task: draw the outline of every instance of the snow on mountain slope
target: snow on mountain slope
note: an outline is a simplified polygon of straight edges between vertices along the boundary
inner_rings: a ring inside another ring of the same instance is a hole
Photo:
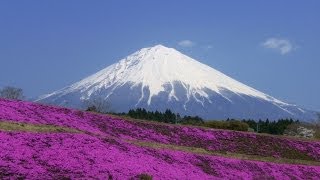
[[[79,107],[82,100],[89,99],[94,96],[100,96],[111,102],[114,106],[116,111],[126,111],[131,108],[142,107],[152,110],[163,110],[166,108],[170,108],[177,112],[184,114],[199,115],[208,118],[223,118],[227,117],[242,118],[275,118],[288,117],[308,119],[312,119],[311,114],[305,110],[283,102],[239,82],[210,67],[195,60],[187,56],[172,48],[168,48],[160,44],[150,48],[144,48],[134,53],[114,64],[72,85],[47,95],[40,97],[37,101],[75,107]]]

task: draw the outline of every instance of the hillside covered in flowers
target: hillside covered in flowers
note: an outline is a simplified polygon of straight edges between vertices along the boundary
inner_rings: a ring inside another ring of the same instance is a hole
[[[302,179],[320,179],[320,141],[315,141],[243,132],[212,129],[200,127],[176,125],[125,119],[119,117],[37,104],[29,102],[0,99],[0,179],[79,179],[176,179]]]

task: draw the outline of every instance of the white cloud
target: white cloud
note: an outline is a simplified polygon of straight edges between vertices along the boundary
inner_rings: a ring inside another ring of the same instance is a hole
[[[212,49],[214,47],[212,45],[208,45],[207,44],[206,49]]]
[[[184,47],[191,47],[195,46],[195,43],[193,41],[189,40],[183,40],[179,42],[178,41],[178,45]]]
[[[295,49],[293,44],[288,40],[287,39],[273,38],[268,38],[264,43],[263,41],[262,46],[269,49],[273,49],[277,51],[281,54],[284,55],[289,53]]]

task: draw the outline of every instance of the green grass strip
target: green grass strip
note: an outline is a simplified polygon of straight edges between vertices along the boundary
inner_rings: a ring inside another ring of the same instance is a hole
[[[50,132],[61,132],[76,133],[80,133],[81,131],[75,129],[64,127],[53,125],[32,124],[28,123],[21,123],[9,121],[5,121],[1,120],[0,123],[0,131],[6,131],[33,132],[43,132],[41,133]]]
[[[280,158],[270,157],[266,157],[254,155],[249,155],[236,153],[226,152],[220,152],[207,150],[202,148],[198,148],[185,146],[181,146],[169,144],[165,144],[153,142],[149,142],[134,140],[127,140],[128,142],[144,147],[146,147],[158,149],[162,149],[177,150],[196,154],[209,155],[220,156],[224,157],[233,158],[244,160],[252,160],[257,161],[268,162],[284,164],[294,164],[305,165],[320,166],[320,162],[316,161],[312,161],[295,159]]]

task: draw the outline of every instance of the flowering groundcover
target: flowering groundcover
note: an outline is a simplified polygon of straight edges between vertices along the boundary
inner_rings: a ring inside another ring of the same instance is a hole
[[[71,132],[57,132],[53,131],[47,132],[4,130],[0,128],[0,178],[55,179],[67,178],[76,179],[137,179],[140,174],[149,174],[155,179],[259,179],[263,178],[280,179],[320,179],[320,166],[312,165],[290,164],[256,161],[202,154],[166,148],[156,148],[141,146],[131,142],[137,141],[150,142],[168,145],[201,148],[209,152],[230,153],[268,157],[295,159],[306,161],[319,162],[320,158],[320,141],[308,141],[270,136],[264,136],[248,133],[193,127],[172,125],[139,121],[125,120],[120,118],[63,108],[37,104],[29,102],[5,100],[0,99],[0,121],[32,125],[51,125],[75,130]]]

